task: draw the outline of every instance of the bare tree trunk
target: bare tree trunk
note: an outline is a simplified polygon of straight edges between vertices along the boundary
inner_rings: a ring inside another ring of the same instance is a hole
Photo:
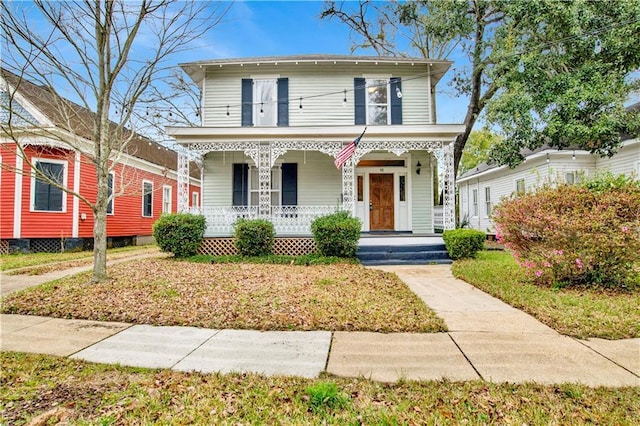
[[[94,263],[92,281],[95,283],[103,281],[107,279],[106,258],[107,241],[106,224],[106,209],[99,209],[94,211],[94,227],[93,231],[94,239],[94,247],[93,251]]]

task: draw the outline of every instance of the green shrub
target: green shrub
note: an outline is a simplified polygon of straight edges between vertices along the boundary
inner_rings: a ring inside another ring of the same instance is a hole
[[[486,237],[484,233],[480,231],[472,229],[456,229],[452,230],[443,231],[443,238],[449,256],[454,260],[465,258],[474,258],[477,252],[483,249]]]
[[[640,184],[629,179],[608,174],[578,185],[545,186],[533,193],[503,202],[496,207],[493,217],[497,227],[499,240],[513,252],[520,265],[525,268],[533,279],[540,284],[566,285],[575,284],[622,287],[633,287],[638,285],[640,279],[638,254],[640,250]]]
[[[153,235],[158,245],[162,251],[173,253],[177,257],[187,257],[195,255],[202,241],[206,225],[206,221],[204,216],[185,213],[178,213],[176,214],[164,214],[153,224]]]
[[[239,252],[243,256],[265,256],[271,254],[274,241],[275,233],[273,224],[267,220],[261,219],[248,220],[246,219],[239,219],[234,225],[234,229],[235,245]]]
[[[358,245],[358,241],[360,237],[361,223],[359,219],[351,217],[348,212],[342,211],[333,214],[319,217],[312,222],[311,227],[317,250],[323,256],[333,256],[349,258],[354,258]]]

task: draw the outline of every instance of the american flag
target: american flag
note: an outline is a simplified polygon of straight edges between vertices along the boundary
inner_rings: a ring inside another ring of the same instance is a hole
[[[334,162],[335,166],[339,169],[352,157],[358,144],[366,131],[366,126],[361,135],[351,142],[340,151]]]

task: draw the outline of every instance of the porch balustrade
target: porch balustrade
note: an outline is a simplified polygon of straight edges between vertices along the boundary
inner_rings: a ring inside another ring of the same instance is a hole
[[[222,236],[230,236],[233,232],[233,224],[239,219],[255,219],[262,218],[270,221],[274,226],[277,235],[311,235],[311,223],[318,217],[334,213],[340,209],[338,206],[271,206],[269,215],[259,215],[259,206],[239,206],[194,208],[189,211],[194,214],[201,214],[205,217],[207,225],[205,232],[205,237]]]

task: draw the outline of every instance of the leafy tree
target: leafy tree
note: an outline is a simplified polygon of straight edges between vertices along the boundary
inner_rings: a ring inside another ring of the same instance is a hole
[[[588,1],[556,2],[552,1],[514,2],[510,5],[509,15],[524,17],[518,27],[497,29],[496,48],[505,59],[495,80],[501,90],[487,109],[488,120],[500,126],[505,137],[491,152],[491,157],[502,164],[517,165],[522,159],[520,148],[535,149],[545,145],[560,149],[576,146],[596,154],[612,156],[621,143],[621,133],[636,134],[640,126],[640,114],[636,111],[627,110],[623,104],[629,97],[630,92],[640,87],[636,72],[640,66],[640,44],[637,37],[640,32],[640,0],[622,0],[614,2]]]
[[[14,140],[18,150],[22,149],[21,136],[43,135],[69,150],[82,153],[95,167],[97,183],[95,197],[84,197],[42,173],[39,177],[77,197],[92,209],[94,218],[94,259],[93,282],[106,280],[106,227],[107,207],[111,198],[108,192],[108,177],[121,155],[127,152],[135,133],[130,131],[136,124],[135,115],[141,105],[158,100],[155,86],[169,70],[168,63],[174,54],[191,49],[191,43],[216,26],[228,6],[202,2],[178,2],[171,0],[142,0],[134,2],[123,0],[91,0],[55,2],[38,0],[32,3],[0,2],[0,29],[4,67],[20,78],[47,88],[49,95],[48,108],[55,108],[56,121],[66,123],[62,132],[55,132],[37,123],[17,127],[10,118],[2,128],[3,134]],[[79,123],[76,105],[66,100],[70,97],[95,114],[84,115]],[[74,131],[80,125],[83,137],[91,141],[91,147],[84,144],[82,138],[69,136],[65,131]],[[9,106],[19,89],[15,87],[9,93]]]
[[[321,17],[326,19],[337,18],[350,27],[355,35],[354,48],[372,48],[378,55],[419,56],[441,59],[464,55],[470,65],[454,69],[452,83],[458,94],[469,99],[464,120],[465,130],[455,141],[454,166],[457,170],[471,132],[480,115],[489,108],[489,120],[502,126],[506,138],[493,149],[492,157],[502,164],[515,165],[519,160],[518,153],[521,147],[536,148],[544,143],[559,147],[576,144],[593,152],[611,154],[619,144],[619,132],[632,129],[637,122],[637,114],[625,112],[622,104],[630,90],[639,86],[630,74],[640,66],[640,46],[637,42],[637,35],[640,31],[640,0],[622,0],[615,2],[580,0],[565,2],[550,0],[513,1],[491,0],[415,1],[383,3],[364,1],[353,3],[326,2]]]
[[[490,149],[495,145],[501,141],[501,137],[497,135],[487,128],[482,128],[484,129],[472,131],[469,138],[462,155],[461,162],[458,169],[458,175],[461,175],[474,168],[480,164],[488,162]]]

